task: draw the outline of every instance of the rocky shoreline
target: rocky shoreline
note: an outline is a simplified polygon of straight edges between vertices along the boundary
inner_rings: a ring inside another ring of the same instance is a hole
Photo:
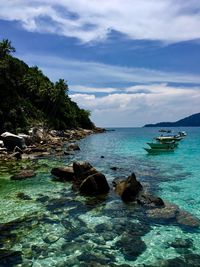
[[[29,134],[20,134],[16,135],[9,132],[5,132],[0,135],[0,160],[10,160],[17,159],[15,160],[26,159],[32,159],[40,157],[46,157],[52,155],[70,155],[74,151],[80,149],[76,142],[76,141],[86,137],[87,136],[93,134],[102,133],[106,131],[105,129],[97,127],[92,130],[84,129],[81,128],[62,131],[58,131],[54,130],[48,131],[43,128],[35,127],[29,130]]]

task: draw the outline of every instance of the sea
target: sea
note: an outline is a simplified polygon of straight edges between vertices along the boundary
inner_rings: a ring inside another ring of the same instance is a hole
[[[181,140],[177,149],[173,152],[157,154],[148,154],[144,149],[153,138],[159,135],[158,128],[112,128],[104,133],[90,135],[77,142],[80,147],[80,151],[76,151],[73,155],[63,155],[12,162],[0,161],[0,267],[18,266],[25,267],[31,266],[36,267],[95,266],[99,267],[108,266],[136,266],[140,267],[161,266],[167,267],[174,266],[200,266],[200,227],[192,224],[191,222],[200,220],[200,128],[196,127],[173,128],[174,133],[183,130],[187,132],[187,136]],[[71,182],[57,182],[51,174],[51,168],[69,165],[77,160],[88,161],[99,171],[105,175],[111,188],[107,195],[95,197],[85,197],[72,190]],[[126,178],[134,172],[145,191],[155,196],[162,198],[169,208],[163,215],[159,208],[158,215],[153,216],[152,208],[141,206],[133,202],[125,204],[112,188],[112,181],[116,178]],[[11,181],[9,177],[22,168],[31,168],[36,170],[36,177],[18,181]]]

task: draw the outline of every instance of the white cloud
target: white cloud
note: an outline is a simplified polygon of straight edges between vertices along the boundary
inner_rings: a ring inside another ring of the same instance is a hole
[[[85,86],[77,85],[73,85],[70,89],[71,91],[76,92],[92,93],[112,93],[116,91],[116,88],[107,87],[103,88],[98,88]]]
[[[166,42],[176,42],[200,38],[200,2],[196,0],[184,1],[179,0],[175,1],[171,0],[103,0],[62,0],[58,1],[52,0],[34,0],[30,1],[20,0],[13,0],[1,2],[0,15],[1,19],[13,21],[20,21],[23,27],[29,31],[48,32],[69,37],[75,37],[84,42],[88,42],[102,40],[106,38],[111,30],[118,31],[132,39],[160,40]],[[72,12],[73,16],[70,15]]]
[[[134,86],[124,89],[125,93],[115,93],[100,97],[94,95],[82,94],[74,94],[70,96],[72,100],[77,102],[82,107],[92,111],[92,119],[97,125],[106,127],[117,126],[142,126],[147,123],[153,123],[161,121],[175,121],[191,114],[199,112],[200,94],[200,88],[180,88],[169,86],[166,84],[158,84],[154,85],[138,86]],[[138,87],[148,90],[148,93],[137,93]]]
[[[161,71],[142,68],[126,67],[110,65],[96,62],[82,61],[75,60],[49,56],[31,54],[33,55],[19,55],[20,59],[21,58],[30,65],[36,65],[40,67],[44,72],[44,73],[50,77],[54,80],[58,80],[59,78],[63,78],[69,81],[70,88],[74,89],[73,88],[73,86],[79,86],[79,91],[81,86],[92,85],[90,89],[89,89],[91,93],[94,88],[93,85],[96,85],[96,89],[103,92],[102,85],[106,83],[110,84],[135,83],[167,83],[171,82],[178,83],[200,83],[200,76],[196,75],[183,73],[165,72]],[[116,88],[110,88],[109,86],[108,91],[112,90],[116,90]],[[74,87],[76,89],[73,91],[77,91],[77,87]],[[83,93],[83,86],[82,91]]]

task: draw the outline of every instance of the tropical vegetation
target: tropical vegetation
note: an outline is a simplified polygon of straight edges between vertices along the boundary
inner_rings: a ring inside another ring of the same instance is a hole
[[[10,131],[17,132],[26,130],[31,126],[39,124],[51,128],[60,130],[80,127],[88,129],[94,128],[94,124],[90,121],[90,112],[86,110],[79,108],[77,104],[71,100],[68,94],[68,86],[65,80],[61,79],[54,83],[47,78],[37,66],[29,67],[26,63],[11,55],[15,50],[10,41],[3,39],[0,43],[0,94],[1,98],[0,107],[0,133],[4,131]]]

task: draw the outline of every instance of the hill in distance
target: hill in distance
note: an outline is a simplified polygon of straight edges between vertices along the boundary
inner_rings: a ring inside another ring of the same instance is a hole
[[[154,124],[147,124],[143,127],[182,127],[180,126],[187,127],[196,127],[200,126],[200,113],[197,113],[182,119],[175,122],[161,122]]]

